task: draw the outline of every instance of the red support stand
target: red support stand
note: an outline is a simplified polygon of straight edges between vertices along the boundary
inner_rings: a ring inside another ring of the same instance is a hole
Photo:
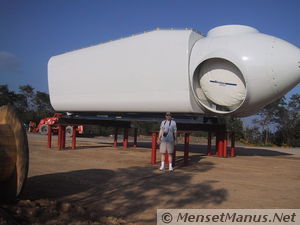
[[[48,125],[48,148],[51,148],[52,140],[52,129],[51,125]]]
[[[212,135],[210,131],[208,133],[208,137],[207,152],[207,156],[211,156],[211,141]]]
[[[175,167],[176,161],[176,146],[174,143],[174,150],[172,162],[172,166]]]
[[[124,133],[123,146],[124,148],[128,148],[128,128],[124,128]]]
[[[114,142],[114,147],[117,147],[118,131],[118,128],[115,128]]]
[[[62,146],[62,149],[65,149],[66,139],[66,127],[64,126],[62,126],[62,134],[61,138],[62,138],[61,142]]]
[[[218,148],[220,136],[218,131],[216,134],[215,150],[215,155],[218,156],[218,150],[219,146]]]
[[[169,155],[166,151],[165,158],[165,165],[169,165]]]
[[[223,157],[226,158],[227,156],[227,135],[228,137],[227,132],[224,132],[223,135]]]
[[[152,132],[152,145],[151,160],[151,164],[154,165],[156,164],[156,157],[157,141],[157,132]]]
[[[218,142],[218,143],[217,147],[218,145],[217,156],[222,157],[223,155],[223,147],[224,149],[223,145],[223,141],[224,137],[223,139],[223,133],[219,133]]]
[[[76,137],[77,127],[75,126],[73,127],[72,136],[72,149],[76,149]]]
[[[62,137],[61,139],[62,133],[62,127],[60,124],[58,127],[58,141],[57,146],[58,144],[58,150],[61,150],[62,148],[62,143],[61,145]]]
[[[231,157],[235,157],[236,156],[235,147],[235,135],[232,131],[231,136],[231,142],[230,155]]]
[[[189,135],[191,134],[185,133],[185,137],[184,152],[184,165],[187,165],[188,164],[189,150],[189,142],[190,138]]]
[[[134,128],[134,140],[133,147],[137,147],[137,128]]]

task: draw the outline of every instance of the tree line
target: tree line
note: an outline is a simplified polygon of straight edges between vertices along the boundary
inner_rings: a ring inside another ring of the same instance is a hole
[[[35,89],[29,85],[20,85],[17,92],[10,90],[7,85],[0,85],[0,106],[9,104],[15,106],[21,120],[26,124],[27,124],[31,121],[39,122],[42,118],[53,116],[54,110],[50,103],[50,99],[48,94],[40,91],[35,91]]]
[[[254,116],[251,126],[243,126],[243,122],[238,118],[218,118],[222,121],[227,121],[229,130],[234,132],[237,140],[240,140],[246,143],[260,145],[276,145],[281,146],[285,145],[295,147],[300,145],[300,94],[294,94],[288,99],[283,97],[265,107]],[[17,92],[10,90],[7,85],[0,85],[0,106],[3,105],[10,104],[15,106],[22,120],[27,124],[31,121],[38,122],[43,118],[53,116],[54,110],[51,105],[49,95],[43,92],[37,91],[29,85],[21,85]],[[138,128],[140,134],[147,135],[153,131],[159,129],[159,123],[153,122],[133,122],[134,127]],[[93,126],[89,128],[102,135],[108,135],[113,133],[113,128],[106,128],[97,126]],[[207,136],[206,132],[196,132],[192,135],[199,136]]]
[[[257,113],[256,118],[252,120],[254,126],[249,128],[245,128],[244,137],[248,142],[252,143],[268,145],[269,144],[273,144],[281,146],[284,145],[296,147],[300,147],[300,94],[294,94],[288,99],[283,97],[265,107]]]

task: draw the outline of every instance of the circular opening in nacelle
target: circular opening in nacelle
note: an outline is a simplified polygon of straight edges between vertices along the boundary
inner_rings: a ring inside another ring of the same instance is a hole
[[[227,60],[219,58],[213,58],[205,61],[200,64],[197,68],[194,73],[193,79],[193,83],[194,89],[197,99],[201,105],[213,112],[222,113],[226,113],[234,111],[241,106],[246,97],[246,86],[245,81],[241,72],[234,64]]]

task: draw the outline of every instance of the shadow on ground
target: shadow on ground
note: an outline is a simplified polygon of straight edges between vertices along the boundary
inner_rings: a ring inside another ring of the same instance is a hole
[[[278,151],[271,149],[249,148],[251,147],[236,147],[236,155],[239,156],[284,156],[293,155],[291,154]],[[190,152],[195,153],[200,153],[204,155],[208,154],[207,153],[207,145],[199,144],[189,144]],[[152,146],[152,142],[139,142],[137,147],[146,148],[150,150],[151,150]],[[177,145],[176,146],[176,150],[179,151],[183,151],[184,149],[184,144],[179,144]],[[112,147],[113,145],[112,143],[106,142],[97,142],[100,144]],[[212,152],[214,152],[215,148],[214,144],[213,146],[212,144]],[[133,146],[133,142],[129,142],[129,146]],[[122,147],[121,143],[117,143],[119,147]],[[101,145],[98,146],[101,147]]]
[[[210,162],[193,163],[186,169],[179,169],[172,173],[168,172],[159,172],[155,166],[121,168],[116,170],[98,169],[83,170],[43,175],[31,177],[28,180],[24,191],[23,198],[32,200],[41,199],[47,199],[66,200],[75,202],[105,215],[110,215],[118,217],[133,218],[131,222],[139,222],[134,216],[143,213],[148,213],[144,221],[155,222],[156,218],[156,208],[181,208],[188,207],[189,204],[196,204],[202,207],[208,204],[218,205],[227,200],[228,191],[223,188],[214,189],[213,184],[217,182],[213,180],[203,180],[199,182],[192,179],[195,173],[204,172],[214,168],[214,164]]]

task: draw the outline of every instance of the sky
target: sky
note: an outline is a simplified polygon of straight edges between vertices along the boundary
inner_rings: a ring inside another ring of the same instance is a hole
[[[200,0],[196,1],[186,0],[97,0],[0,0],[0,84],[8,84],[10,89],[17,90],[19,85],[29,84],[39,91],[48,92],[47,69],[47,64],[50,57],[55,55],[104,42],[159,28],[192,28],[206,34],[211,29],[217,26],[229,24],[240,24],[255,27],[260,31],[283,39],[295,45],[300,47],[300,0]],[[300,85],[288,93],[288,96],[295,93],[300,93]]]

